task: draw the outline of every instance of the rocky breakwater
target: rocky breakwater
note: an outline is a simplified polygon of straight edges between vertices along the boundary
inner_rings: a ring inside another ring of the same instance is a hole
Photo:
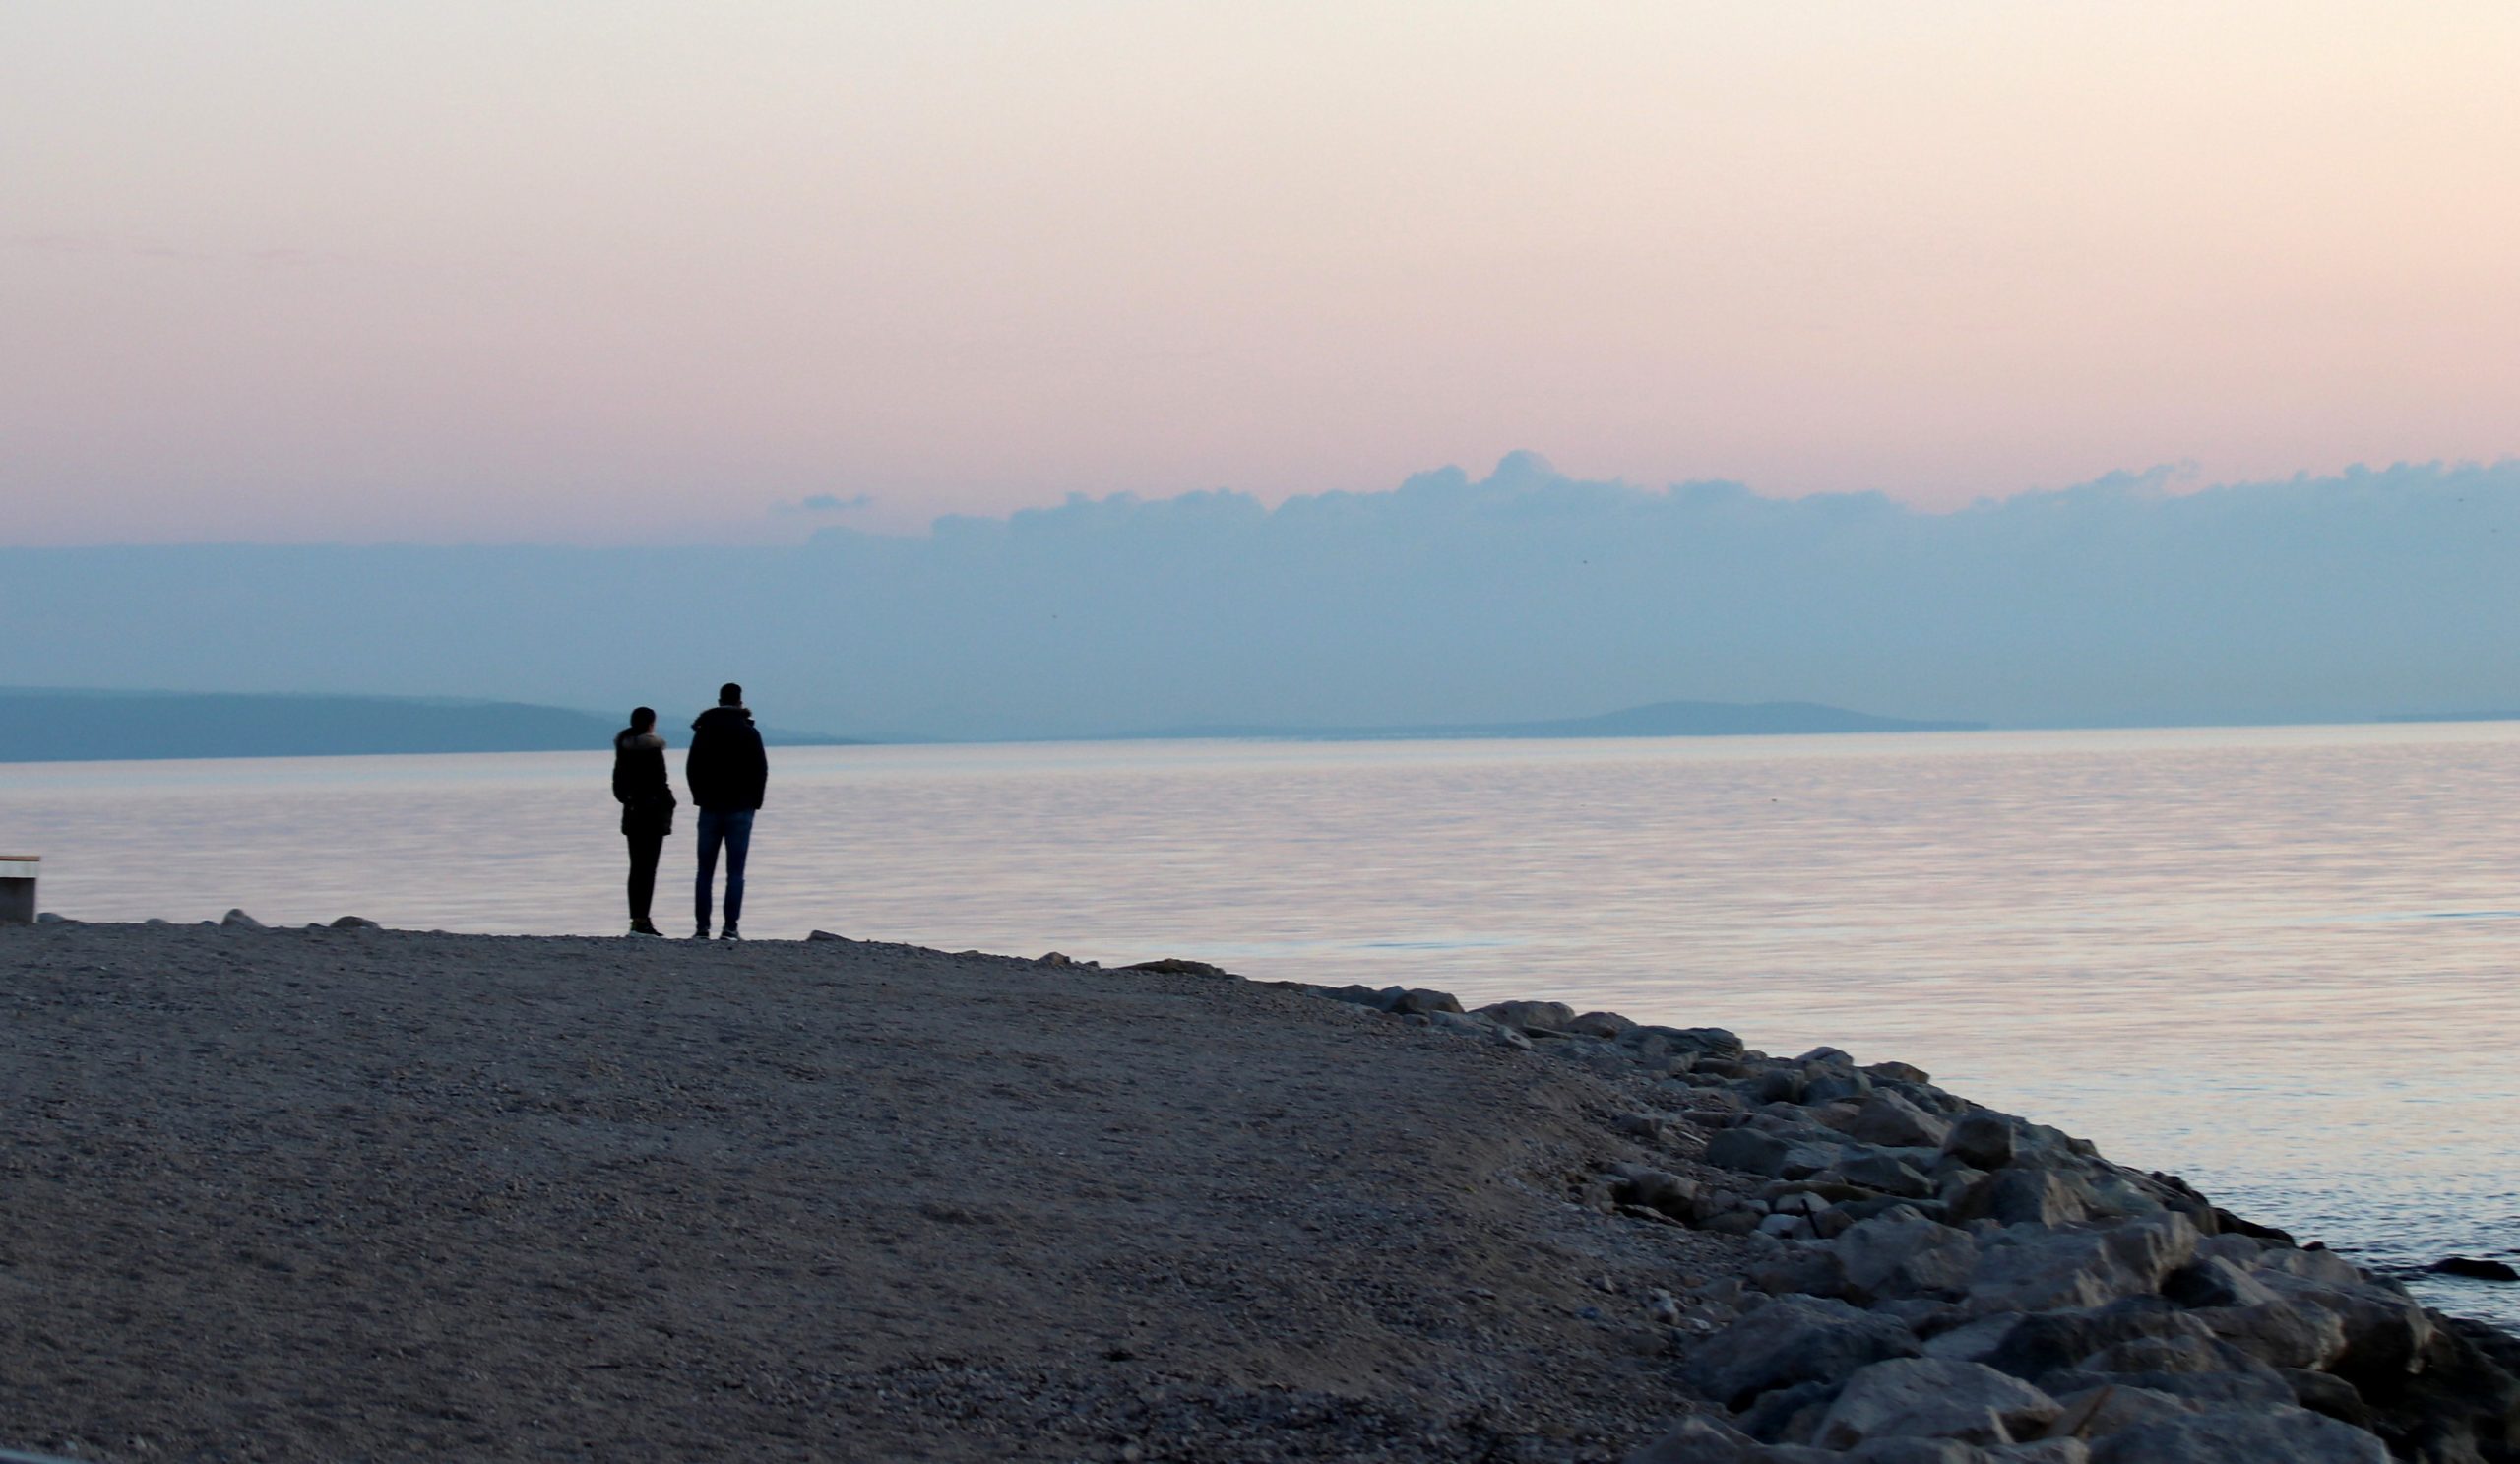
[[[1736,1274],[1684,1278],[1639,1302],[1670,1336],[1674,1385],[1692,1409],[1631,1464],[1742,1464],[1852,1459],[1876,1464],[1968,1464],[1998,1460],[2146,1464],[2258,1461],[2487,1464],[2520,1459],[2520,1344],[2495,1330],[2425,1309],[2394,1281],[2365,1273],[2335,1253],[2221,1210],[2177,1178],[2110,1164],[2089,1142],[1950,1094],[1902,1062],[1863,1063],[1826,1047],[1789,1059],[1746,1050],[1731,1032],[1647,1025],[1544,1001],[1509,1001],[1468,1012],[1442,991],[1312,987],[1429,1029],[1579,1065],[1637,1099],[1610,1122],[1653,1159],[1571,1177],[1571,1199],[1631,1223],[1679,1226],[1738,1238]]]

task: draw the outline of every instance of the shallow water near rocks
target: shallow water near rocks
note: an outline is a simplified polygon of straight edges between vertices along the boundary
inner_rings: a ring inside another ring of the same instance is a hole
[[[2520,1257],[2520,723],[2366,727],[1522,742],[1210,742],[775,749],[772,794],[755,835],[746,933],[790,938],[818,925],[860,937],[1111,961],[1189,955],[1259,977],[1441,987],[1474,1001],[1542,994],[1649,1020],[1728,1026],[1774,1053],[1825,1044],[1925,1066],[1944,1087],[2093,1138],[2117,1162],[2179,1173],[2226,1206],[2389,1267],[2451,1255]],[[603,750],[560,754],[0,766],[0,851],[44,856],[44,907],[93,920],[207,919],[236,905],[275,924],[360,914],[394,925],[535,934],[619,930],[621,859]],[[2442,1308],[2520,1326],[2520,1285],[2416,1277],[2417,1291]],[[659,924],[688,930],[687,810],[659,890]]]

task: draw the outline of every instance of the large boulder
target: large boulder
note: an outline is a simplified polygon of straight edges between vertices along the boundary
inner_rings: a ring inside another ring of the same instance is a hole
[[[2362,1388],[2385,1387],[2419,1370],[2426,1351],[2436,1333],[2431,1316],[2402,1292],[2365,1280],[2346,1266],[2353,1280],[2342,1284],[2313,1280],[2285,1269],[2263,1269],[2256,1275],[2287,1302],[2333,1314],[2342,1329],[2343,1347],[2329,1367]],[[2294,1256],[2320,1252],[2288,1252]]]
[[[1862,1108],[1847,1130],[1852,1137],[1885,1147],[1940,1147],[1948,1138],[1949,1124],[1889,1090],[1875,1090],[1865,1098]]]
[[[2165,1278],[2163,1294],[2181,1305],[2196,1307],[2247,1307],[2276,1300],[2276,1293],[2236,1261],[2207,1250],[2202,1241],[2197,1258]],[[2209,1238],[2217,1242],[2225,1238]]]
[[[2426,1345],[2418,1372],[2374,1388],[2370,1399],[2373,1427],[2389,1436],[2401,1456],[2418,1459],[2464,1460],[2479,1455],[2499,1461],[2520,1458],[2520,1379],[2508,1365],[2520,1361],[2520,1348],[2507,1336],[2476,1324],[2443,1318]],[[2303,1405],[2330,1411],[2307,1397]]]
[[[1563,1029],[1578,1036],[1606,1040],[1618,1040],[1637,1027],[1634,1022],[1616,1013],[1596,1011],[1579,1015],[1569,1020]]]
[[[1849,1182],[1894,1197],[1906,1199],[1925,1199],[1934,1193],[1934,1184],[1921,1170],[1886,1151],[1868,1148],[1849,1152],[1837,1167]]]
[[[1462,1012],[1460,1001],[1449,993],[1425,988],[1409,988],[1396,986],[1376,988],[1352,984],[1342,987],[1314,987],[1321,995],[1394,1015],[1425,1015]],[[1126,972],[1228,976],[1224,969],[1179,958],[1168,958],[1118,968]]]
[[[1870,1081],[1858,1072],[1836,1070],[1816,1070],[1807,1075],[1801,1102],[1808,1106],[1814,1107],[1842,1105],[1851,1108],[1872,1091]]]
[[[2389,1452],[2376,1435],[2297,1407],[2221,1409],[2140,1425],[2097,1439],[2091,1454],[2093,1464],[2388,1464]]]
[[[1752,1286],[1771,1295],[1795,1294],[1818,1297],[1845,1298],[1860,1303],[1866,1300],[1860,1293],[1851,1296],[1845,1272],[1833,1247],[1825,1244],[1801,1243],[1768,1247],[1770,1255],[1753,1263],[1746,1277]],[[1771,1214],[1759,1225],[1760,1233],[1790,1239],[1809,1237],[1813,1228],[1810,1219],[1798,1215]]]
[[[1911,1330],[1893,1318],[1867,1313],[1840,1300],[1781,1295],[1698,1344],[1688,1362],[1688,1377],[1702,1394],[1738,1411],[1769,1390],[1804,1382],[1835,1383],[1871,1363],[1919,1355],[1919,1344]]]
[[[2363,1284],[2365,1278],[2360,1270],[2341,1256],[2327,1249],[2281,1245],[2260,1248],[2251,1269],[2265,1275],[2283,1275],[2327,1286],[2350,1288]]]
[[[1813,1441],[1824,1447],[1850,1449],[1874,1438],[1900,1436],[1957,1439],[1974,1444],[2002,1444],[2033,1434],[2060,1413],[2058,1403],[2034,1386],[1983,1365],[1930,1358],[1906,1358],[1875,1364],[1856,1371],[1822,1420]]]
[[[2163,1188],[2105,1162],[2067,1167],[2088,1213],[2096,1218],[2120,1218],[2153,1214],[2168,1209],[2184,1214],[2202,1237],[2214,1234],[2219,1222],[2214,1207],[2187,1194]]]
[[[1803,1101],[1809,1075],[1802,1068],[1787,1063],[1771,1063],[1759,1067],[1749,1076],[1741,1080],[1738,1091],[1751,1102],[1762,1105],[1800,1105]]]
[[[2014,1329],[2027,1318],[2022,1313],[2008,1312],[1981,1316],[1932,1332],[1923,1343],[1923,1355],[1971,1362],[1988,1362],[2004,1345]],[[2015,1369],[2007,1369],[2024,1376],[2035,1375]]]
[[[1950,1204],[1950,1215],[1955,1224],[1988,1218],[2006,1226],[2018,1224],[2056,1227],[2090,1219],[2099,1207],[2089,1187],[2073,1175],[2054,1170],[2010,1167],[1987,1174],[1968,1185]]]
[[[2131,1374],[2146,1373],[2236,1373],[2272,1376],[2272,1369],[2260,1360],[2216,1338],[2176,1337],[2134,1337],[2104,1348],[2077,1363],[2078,1369]]]
[[[1606,1080],[1615,1081],[1635,1075],[1636,1065],[1633,1056],[1627,1050],[1612,1043],[1561,1033],[1544,1049],[1552,1057],[1568,1062]]]
[[[2350,1382],[2323,1371],[2282,1369],[2281,1374],[2292,1389],[2297,1405],[2360,1428],[2372,1429],[2372,1411]]]
[[[2189,1371],[2109,1371],[2067,1369],[2049,1372],[2038,1382],[2059,1398],[2101,1387],[2135,1387],[2180,1398],[2193,1410],[2230,1407],[2270,1408],[2295,1406],[2296,1396],[2286,1378],[2270,1369],[2248,1372]]]
[[[1730,1031],[1718,1028],[1677,1029],[1652,1025],[1639,1025],[1622,1034],[1621,1041],[1634,1048],[1645,1057],[1682,1056],[1727,1059],[1738,1057],[1744,1050],[1741,1040]]]
[[[1832,1382],[1806,1382],[1766,1392],[1732,1421],[1744,1432],[1767,1444],[1802,1446],[1810,1444],[1828,1410],[1845,1388],[1844,1381]]]
[[[1833,1167],[1840,1155],[1833,1145],[1769,1133],[1753,1127],[1741,1126],[1719,1130],[1708,1142],[1704,1154],[1705,1162],[1718,1168],[1774,1178],[1803,1178]]]
[[[1956,1296],[1966,1294],[1978,1263],[1978,1246],[1970,1235],[1907,1211],[1860,1221],[1839,1236],[1832,1245],[1849,1287],[1868,1298],[1889,1299],[1926,1294]]]
[[[1477,1017],[1454,1012],[1438,1012],[1425,1013],[1425,1019],[1433,1029],[1475,1039],[1510,1049],[1529,1050],[1532,1046],[1531,1040],[1519,1031]]]
[[[1489,1004],[1477,1009],[1476,1014],[1523,1032],[1555,1035],[1563,1033],[1576,1014],[1564,1003],[1550,1001],[1509,1000]]]
[[[1927,1352],[1982,1363],[2025,1379],[2040,1381],[2116,1344],[2140,1338],[2212,1340],[2209,1326],[2189,1313],[2136,1300],[2100,1307],[1984,1318],[1934,1337]],[[2052,1382],[2043,1382],[2052,1392],[2058,1390]]]
[[[1943,1152],[1969,1167],[1984,1171],[1997,1170],[2011,1163],[2015,1154],[2015,1136],[2012,1121],[2003,1115],[1984,1109],[1967,1114],[1951,1125],[1943,1145]]]
[[[1429,988],[1406,988],[1395,987],[1378,993],[1378,1005],[1385,1011],[1401,1015],[1442,1014],[1459,1014],[1464,1011],[1458,999],[1450,993]],[[1193,973],[1225,975],[1221,970],[1211,967],[1209,972]],[[1175,963],[1185,965],[1199,963]]]
[[[2127,1383],[2102,1384],[2055,1394],[2063,1412],[2051,1432],[2071,1431],[2090,1437],[2102,1436],[2145,1424],[2189,1416],[2197,1411],[2197,1405],[2187,1398]]]
[[[2093,1306],[2125,1297],[2157,1293],[2165,1276],[2191,1259],[2198,1235],[2185,1217],[2173,1211],[2146,1218],[2119,1222],[2103,1228],[2055,1231],[2029,1226],[2011,1227],[1983,1241],[1969,1305],[1976,1312],[2035,1311]]]
[[[1650,1166],[1621,1163],[1612,1170],[1617,1181],[1612,1194],[1618,1203],[1642,1206],[1682,1221],[1694,1220],[1700,1214],[1703,1201],[1701,1188],[1694,1180]]]
[[[2200,1308],[2190,1313],[2228,1344],[2269,1366],[2281,1369],[2323,1370],[2333,1366],[2346,1352],[2346,1336],[2341,1318],[2323,1307],[2299,1305],[2277,1298],[2253,1305]]]

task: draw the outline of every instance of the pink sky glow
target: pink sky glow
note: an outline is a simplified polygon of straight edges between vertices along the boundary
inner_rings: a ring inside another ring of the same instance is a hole
[[[324,3],[89,0],[0,10],[0,542],[222,540],[772,541],[827,521],[905,531],[941,512],[1001,512],[1073,492],[1386,488],[1414,471],[1533,448],[1586,477],[1739,479],[1768,494],[1877,488],[1929,507],[2172,462],[2215,481],[2412,459],[2497,459],[2520,447],[2520,7],[2491,3],[1670,3],[1001,4]],[[776,508],[818,493],[872,502],[821,518]]]

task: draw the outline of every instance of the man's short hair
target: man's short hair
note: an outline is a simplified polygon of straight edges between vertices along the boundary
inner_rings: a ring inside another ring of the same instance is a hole
[[[722,685],[719,695],[719,704],[723,706],[736,706],[742,704],[743,693],[740,684],[729,682]]]

